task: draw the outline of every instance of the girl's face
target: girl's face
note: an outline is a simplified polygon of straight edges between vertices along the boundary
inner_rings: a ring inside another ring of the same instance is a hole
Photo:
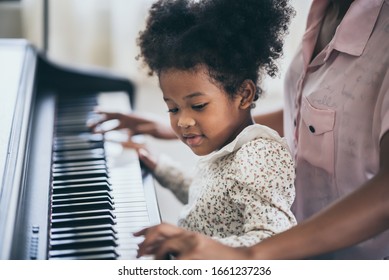
[[[244,128],[253,123],[250,111],[250,106],[242,106],[244,99],[243,95],[238,94],[235,98],[231,99],[226,92],[212,82],[203,67],[197,71],[193,72],[178,70],[167,70],[161,73],[159,77],[160,85],[163,93],[163,97],[168,107],[171,125],[173,129],[182,142],[188,145],[196,155],[206,155],[221,148],[233,140]]]

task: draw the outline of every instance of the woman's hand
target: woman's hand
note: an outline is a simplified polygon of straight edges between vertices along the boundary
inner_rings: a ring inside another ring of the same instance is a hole
[[[154,255],[154,259],[166,259],[173,257],[180,260],[187,259],[250,259],[249,249],[245,248],[233,248],[222,244],[204,235],[197,233],[188,231],[172,225],[162,223],[162,224],[141,230],[141,231],[134,233],[135,236],[144,236],[145,238],[143,242],[139,244],[138,257],[146,255]]]
[[[95,132],[103,133],[114,130],[124,129],[128,129],[131,135],[136,135],[141,134],[150,135],[156,138],[163,139],[175,139],[177,138],[170,126],[162,122],[155,117],[143,116],[134,113],[130,114],[114,113],[109,112],[97,111],[98,114],[101,114],[102,119],[90,124],[89,127]],[[107,128],[104,128],[104,124],[113,120],[117,120],[117,123],[111,127]]]

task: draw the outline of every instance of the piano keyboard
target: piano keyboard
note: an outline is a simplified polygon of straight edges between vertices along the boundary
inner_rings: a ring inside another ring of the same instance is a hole
[[[56,115],[52,168],[51,210],[48,259],[136,259],[137,245],[142,239],[133,237],[132,233],[142,228],[156,224],[160,222],[158,207],[154,192],[149,185],[143,184],[142,174],[138,159],[135,151],[124,149],[120,144],[107,141],[105,136],[101,134],[93,134],[86,125],[87,121],[99,117],[94,111],[95,107],[102,103],[107,104],[107,100],[113,105],[113,109],[117,111],[117,105],[130,104],[123,102],[123,93],[95,94],[78,97],[59,97]]]

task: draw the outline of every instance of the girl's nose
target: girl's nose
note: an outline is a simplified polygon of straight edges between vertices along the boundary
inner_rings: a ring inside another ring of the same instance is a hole
[[[188,128],[195,125],[195,120],[193,118],[185,117],[184,118],[180,118],[178,121],[178,127],[183,128]]]

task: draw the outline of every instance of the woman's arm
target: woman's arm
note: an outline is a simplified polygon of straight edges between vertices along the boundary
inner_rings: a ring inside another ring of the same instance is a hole
[[[283,128],[283,110],[281,109],[270,113],[254,115],[253,118],[256,123],[267,126],[275,130],[279,133],[280,137],[284,135]]]
[[[302,259],[326,253],[357,244],[389,229],[389,131],[382,138],[380,148],[380,169],[377,175],[367,182],[358,190],[335,203],[316,215],[291,229],[269,238],[252,247],[240,248],[231,248],[200,234],[186,231],[169,225],[164,224],[139,232],[138,236],[144,234],[147,239],[140,245],[139,254],[152,253],[158,258],[163,258],[168,252],[176,255],[178,259]]]
[[[304,258],[325,253],[350,246],[361,242],[389,229],[389,132],[384,135],[381,141],[380,150],[380,170],[377,175],[367,182],[358,190],[314,216],[288,231],[284,232],[253,247],[249,251],[251,258],[280,259],[289,259]]]

